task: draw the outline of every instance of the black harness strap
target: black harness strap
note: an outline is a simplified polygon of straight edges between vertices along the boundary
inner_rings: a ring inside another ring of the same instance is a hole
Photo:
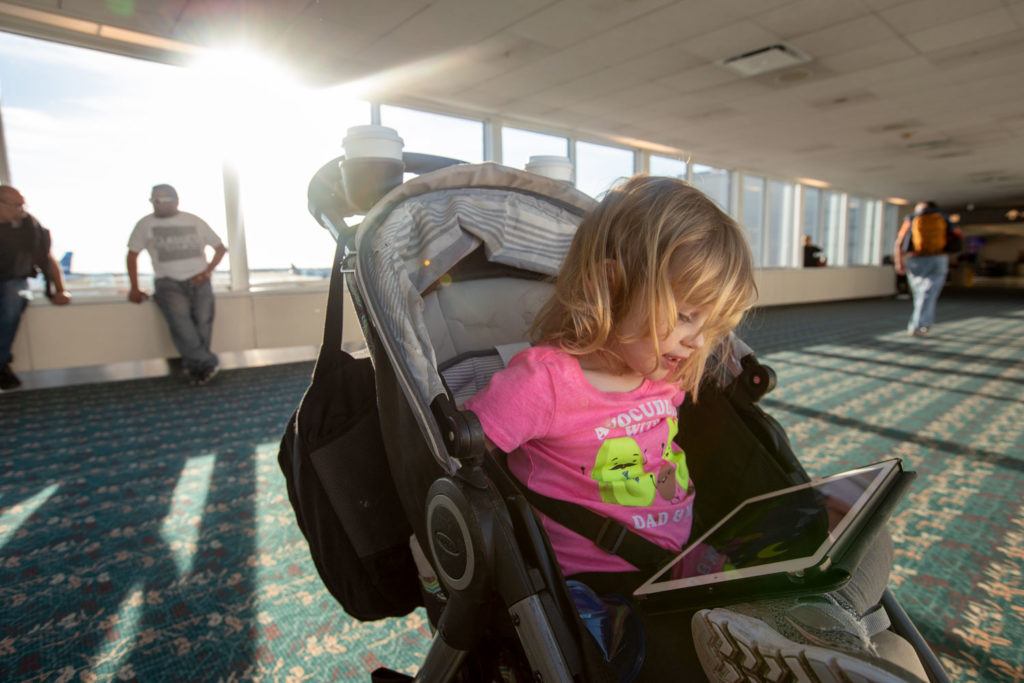
[[[590,540],[604,551],[622,558],[642,571],[652,572],[662,567],[675,557],[677,553],[658,546],[611,518],[603,516],[577,504],[545,496],[527,488],[508,472],[506,454],[496,451],[486,460],[485,467],[493,477],[499,476],[510,481],[534,509],[561,525]]]

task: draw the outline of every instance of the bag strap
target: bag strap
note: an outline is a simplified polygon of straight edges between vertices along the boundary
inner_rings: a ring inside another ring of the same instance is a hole
[[[326,308],[324,334],[322,341],[324,348],[341,350],[344,316],[345,275],[342,269],[345,256],[345,248],[344,241],[339,238],[335,251],[329,283],[328,299]]]
[[[557,523],[590,540],[605,552],[618,556],[643,571],[655,571],[669,562],[677,553],[663,548],[646,539],[615,520],[596,513],[580,505],[542,495],[524,486],[508,471],[506,454],[495,450],[488,460],[500,474],[511,482],[533,508]]]

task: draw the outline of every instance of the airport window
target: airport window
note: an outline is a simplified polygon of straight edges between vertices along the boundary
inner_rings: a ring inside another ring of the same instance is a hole
[[[731,213],[730,201],[732,174],[729,170],[694,163],[693,168],[693,184],[712,199],[724,212]]]
[[[765,178],[753,175],[743,174],[742,179],[742,224],[746,228],[753,253],[755,266],[765,265],[762,253],[764,242],[763,236],[764,228]]]
[[[894,246],[900,225],[899,216],[899,211],[900,207],[897,204],[885,203],[884,214],[883,231],[881,241],[881,253],[885,256],[894,256]]]
[[[553,156],[568,157],[569,151],[568,138],[510,127],[502,127],[502,164],[517,169],[524,169],[531,156]]]
[[[576,186],[582,191],[598,199],[608,190],[623,180],[634,175],[634,152],[627,149],[579,141],[576,144]]]
[[[826,191],[824,195],[823,220],[823,226],[824,230],[823,241],[820,245],[825,251],[828,263],[834,265],[846,265],[843,257],[842,240],[844,221],[844,217],[842,209],[843,201],[842,193],[835,191]]]
[[[825,242],[822,226],[821,214],[822,200],[822,190],[804,185],[803,190],[804,201],[803,206],[802,235],[810,236],[812,243],[821,247]]]
[[[875,236],[875,202],[864,198],[850,196],[848,202],[847,241],[847,264],[852,265],[868,265],[874,263],[873,248],[876,243]]]
[[[403,140],[405,151],[453,158],[470,163],[478,163],[484,161],[484,127],[482,121],[457,117],[387,105],[381,105],[381,125],[395,129]]]
[[[793,183],[772,180],[768,181],[768,208],[764,266],[777,267],[794,265],[791,256],[792,250],[794,223],[794,199],[795,187]]]
[[[128,237],[137,220],[152,210],[148,200],[152,184],[169,183],[178,189],[182,210],[200,215],[226,241],[220,139],[208,122],[210,107],[194,106],[203,94],[186,69],[23,37],[0,32],[0,82],[3,88],[3,123],[12,184],[24,193],[29,209],[53,234],[53,254],[59,259],[66,252],[73,253],[68,287],[75,293],[121,294],[128,289],[125,262]],[[149,288],[151,265],[145,254],[139,262],[143,285]],[[214,278],[217,286],[227,282],[227,258]]]
[[[681,159],[666,157],[658,155],[651,155],[649,162],[649,171],[651,175],[671,177],[687,180],[687,163]]]

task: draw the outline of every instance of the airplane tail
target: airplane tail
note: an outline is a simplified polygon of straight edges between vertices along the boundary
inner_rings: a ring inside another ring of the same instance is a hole
[[[59,261],[62,272],[65,275],[71,275],[71,264],[73,252],[67,251]]]

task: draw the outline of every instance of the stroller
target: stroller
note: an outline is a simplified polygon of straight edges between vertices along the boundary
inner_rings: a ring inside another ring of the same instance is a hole
[[[485,680],[602,681],[671,679],[704,677],[695,657],[660,672],[641,668],[643,642],[617,659],[604,651],[573,601],[529,498],[501,465],[485,453],[483,432],[473,413],[460,409],[524,343],[533,317],[552,290],[551,281],[581,219],[596,203],[566,183],[490,163],[471,165],[448,159],[405,153],[405,171],[423,174],[393,188],[384,187],[352,204],[338,158],[325,165],[310,182],[310,212],[337,240],[323,344],[310,385],[284,436],[279,457],[293,507],[323,581],[350,614],[361,620],[403,615],[424,604],[436,635],[415,681]],[[699,534],[742,498],[808,480],[779,425],[756,404],[775,384],[774,374],[737,340],[723,350],[722,374],[707,379],[699,405],[686,401],[680,411],[681,447],[695,458],[689,469],[698,491],[693,536]],[[894,630],[913,643],[932,681],[947,680],[937,660],[888,591],[883,602]],[[345,274],[371,359],[356,359],[341,348]],[[413,680],[384,668],[374,673],[374,681]],[[627,623],[642,634],[642,609],[628,612]],[[343,217],[366,213],[357,230],[344,225]],[[688,631],[689,615],[683,613],[677,627]],[[614,532],[599,541],[615,546]]]

